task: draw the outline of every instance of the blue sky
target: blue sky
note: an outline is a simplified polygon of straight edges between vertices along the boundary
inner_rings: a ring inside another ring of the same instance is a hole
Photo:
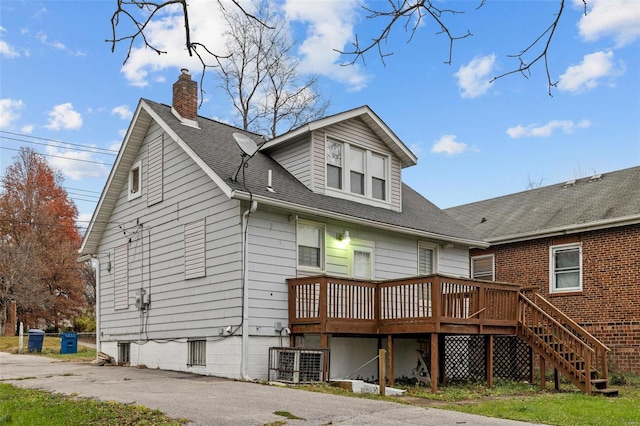
[[[640,1],[589,0],[586,17],[581,0],[567,0],[564,13],[549,52],[551,80],[560,82],[549,97],[544,63],[536,64],[527,79],[517,73],[488,84],[492,78],[517,67],[517,60],[509,57],[527,46],[551,23],[561,1],[490,1],[476,11],[477,1],[439,1],[440,7],[467,12],[459,15],[443,15],[454,35],[474,34],[454,43],[453,62],[447,66],[449,43],[431,20],[423,21],[409,44],[409,35],[398,25],[383,48],[390,54],[383,64],[375,51],[353,66],[340,65],[351,58],[342,57],[335,51],[348,49],[358,33],[360,41],[372,38],[385,22],[367,19],[361,5],[384,7],[388,2],[288,0],[279,3],[291,24],[302,71],[320,74],[318,89],[331,101],[330,114],[368,104],[418,157],[418,165],[402,171],[404,181],[442,208],[526,190],[531,185],[549,185],[576,178],[640,165]],[[183,67],[190,68],[196,79],[199,66],[185,53],[180,22],[172,15],[163,15],[149,31],[151,39],[171,52],[160,56],[136,46],[125,67],[126,46],[118,45],[114,54],[105,40],[111,37],[110,19],[117,1],[25,1],[3,0],[0,4],[0,171],[3,175],[20,146],[28,146],[48,155],[47,160],[63,172],[68,192],[78,205],[82,220],[89,220],[106,179],[117,150],[140,97],[171,104],[171,86]],[[190,0],[192,38],[219,47],[222,26],[213,0]],[[230,104],[209,76],[205,82],[207,94],[199,115],[233,122]]]

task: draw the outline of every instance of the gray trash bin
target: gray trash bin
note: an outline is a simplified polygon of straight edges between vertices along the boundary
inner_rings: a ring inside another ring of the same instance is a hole
[[[28,329],[28,352],[40,352],[42,351],[44,336],[45,332],[43,330],[35,329]]]

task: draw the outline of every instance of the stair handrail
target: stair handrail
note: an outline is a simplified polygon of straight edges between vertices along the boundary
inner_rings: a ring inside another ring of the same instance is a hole
[[[574,339],[587,349],[593,354],[595,354],[595,349],[590,346],[585,342],[577,336],[570,330],[558,321],[551,315],[538,306],[533,301],[522,294],[519,296],[531,305],[534,308],[541,314],[546,318],[550,320],[555,325],[563,329],[573,336]],[[525,323],[521,319],[520,322]]]
[[[571,329],[567,328],[563,323],[563,327],[574,333],[578,333],[579,338],[594,347],[596,363],[595,367],[598,368],[598,362],[600,365],[602,378],[608,379],[607,353],[611,352],[611,349],[561,311],[543,297],[536,292],[534,292],[535,303],[539,301],[555,315],[561,318],[565,323],[570,325]]]
[[[542,301],[545,306],[549,309],[556,315],[562,318],[562,320],[571,325],[574,331],[580,332],[586,340],[590,341],[594,346],[598,346],[603,350],[607,352],[611,352],[611,349],[606,346],[605,344],[600,341],[581,326],[569,317],[548,301],[543,297],[537,293],[534,293],[534,299]]]
[[[573,341],[575,342],[585,350],[585,354],[589,353],[592,357],[596,355],[595,349],[590,346],[559,322],[530,299],[520,292],[519,296],[522,301],[529,305],[529,307],[533,309],[544,318],[550,321],[555,326],[565,331],[567,335],[572,336]],[[585,381],[584,385],[587,393],[590,393],[590,387],[591,365],[589,357],[585,356],[585,367],[584,375]],[[518,319],[522,331],[520,332],[524,334],[524,329],[526,324],[524,316],[524,310],[519,308]]]

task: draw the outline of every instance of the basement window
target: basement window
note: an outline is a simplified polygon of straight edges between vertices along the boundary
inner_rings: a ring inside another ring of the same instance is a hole
[[[141,197],[142,193],[142,174],[141,161],[139,161],[134,164],[130,170],[129,174],[128,191],[128,200],[132,200]]]
[[[188,342],[188,366],[206,366],[206,340],[192,340]]]
[[[582,253],[580,244],[565,244],[550,247],[550,293],[557,293],[577,291],[582,291]]]

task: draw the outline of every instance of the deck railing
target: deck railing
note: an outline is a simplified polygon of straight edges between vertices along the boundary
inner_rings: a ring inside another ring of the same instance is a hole
[[[319,276],[288,279],[289,291],[289,320],[293,332],[347,333],[404,333],[445,331],[465,333],[482,333],[484,327],[506,328],[514,332],[517,320],[519,286],[514,285],[434,275],[383,281],[369,281],[343,278],[323,275]]]

